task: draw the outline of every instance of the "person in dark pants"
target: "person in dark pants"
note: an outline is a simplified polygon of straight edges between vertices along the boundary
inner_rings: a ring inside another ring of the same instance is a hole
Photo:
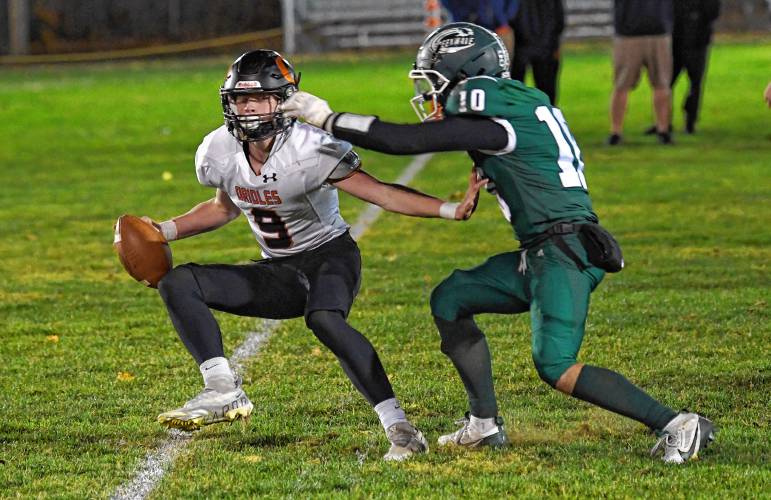
[[[514,50],[511,67],[511,78],[517,80],[524,81],[527,67],[531,67],[536,87],[548,96],[552,105],[556,104],[557,86],[557,80],[560,63],[560,36],[564,29],[564,12],[562,0],[521,0],[518,12],[514,18],[509,21],[514,31]]]
[[[708,56],[708,50],[712,37],[712,25],[719,15],[720,11],[720,0],[674,0],[674,23],[672,36],[673,66],[671,85],[673,88],[682,70],[686,71],[690,84],[689,90],[683,105],[685,113],[685,130],[689,135],[694,133],[699,111],[704,77]],[[655,126],[645,131],[650,134],[655,133]]]

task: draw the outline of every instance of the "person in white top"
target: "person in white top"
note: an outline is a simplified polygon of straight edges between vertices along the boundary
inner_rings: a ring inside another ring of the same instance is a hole
[[[216,189],[215,197],[172,219],[157,224],[147,217],[170,242],[221,227],[244,213],[265,259],[249,264],[179,265],[168,273],[157,286],[179,336],[200,367],[205,389],[182,407],[159,415],[158,422],[170,428],[193,430],[212,423],[250,418],[253,407],[225,358],[221,333],[211,309],[247,316],[276,319],[302,317],[319,340],[335,354],[346,374],[377,412],[391,445],[385,460],[401,460],[428,449],[424,435],[409,422],[395,395],[374,347],[345,320],[360,286],[361,262],[359,250],[339,212],[338,189],[392,212],[413,216],[466,220],[473,213],[480,188],[487,182],[471,174],[465,197],[460,203],[450,203],[402,186],[384,183],[364,172],[351,145],[313,126],[300,123],[278,111],[278,106],[298,90],[298,79],[290,63],[273,50],[258,50],[245,53],[233,63],[220,90],[225,125],[206,135],[194,158],[199,183]]]

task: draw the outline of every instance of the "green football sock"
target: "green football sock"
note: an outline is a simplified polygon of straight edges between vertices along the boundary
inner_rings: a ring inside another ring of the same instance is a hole
[[[471,415],[481,418],[489,418],[496,417],[498,411],[493,382],[490,352],[484,335],[471,318],[462,318],[455,321],[447,321],[435,315],[434,319],[442,338],[441,351],[450,358],[459,373],[467,392]]]
[[[677,415],[675,411],[661,404],[621,375],[608,369],[585,365],[582,369],[574,388],[572,395],[577,398],[591,403],[608,410],[628,417],[638,421],[655,430],[662,430],[669,421]]]

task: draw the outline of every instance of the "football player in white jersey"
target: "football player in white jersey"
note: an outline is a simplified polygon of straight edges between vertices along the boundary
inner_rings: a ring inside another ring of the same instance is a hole
[[[337,189],[393,212],[420,217],[440,217],[462,221],[471,216],[482,182],[471,176],[468,189],[461,203],[449,203],[399,185],[383,183],[360,169],[360,161],[352,146],[317,128],[284,116],[277,107],[297,90],[297,78],[291,64],[273,50],[256,50],[244,54],[233,63],[220,90],[225,124],[205,137],[194,158],[199,183],[216,189],[215,196],[180,216],[154,225],[171,241],[218,228],[244,213],[265,258],[251,264],[178,265],[159,282],[159,291],[179,336],[200,367],[205,389],[181,408],[158,415],[158,421],[167,427],[192,430],[211,423],[249,418],[253,407],[224,356],[221,333],[211,309],[247,316],[276,319],[302,317],[318,339],[336,355],[346,374],[377,412],[391,445],[385,460],[400,460],[427,450],[426,438],[406,418],[372,344],[345,321],[360,284],[360,252],[339,212]]]

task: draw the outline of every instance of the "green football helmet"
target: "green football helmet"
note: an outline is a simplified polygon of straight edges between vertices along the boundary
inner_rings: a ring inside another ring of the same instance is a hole
[[[509,54],[504,44],[497,34],[473,23],[459,22],[448,24],[438,28],[428,35],[419,49],[413,69],[409,74],[415,85],[415,97],[411,99],[411,105],[422,121],[439,119],[443,117],[443,107],[446,99],[452,89],[460,82],[468,78],[482,75],[509,78]]]

